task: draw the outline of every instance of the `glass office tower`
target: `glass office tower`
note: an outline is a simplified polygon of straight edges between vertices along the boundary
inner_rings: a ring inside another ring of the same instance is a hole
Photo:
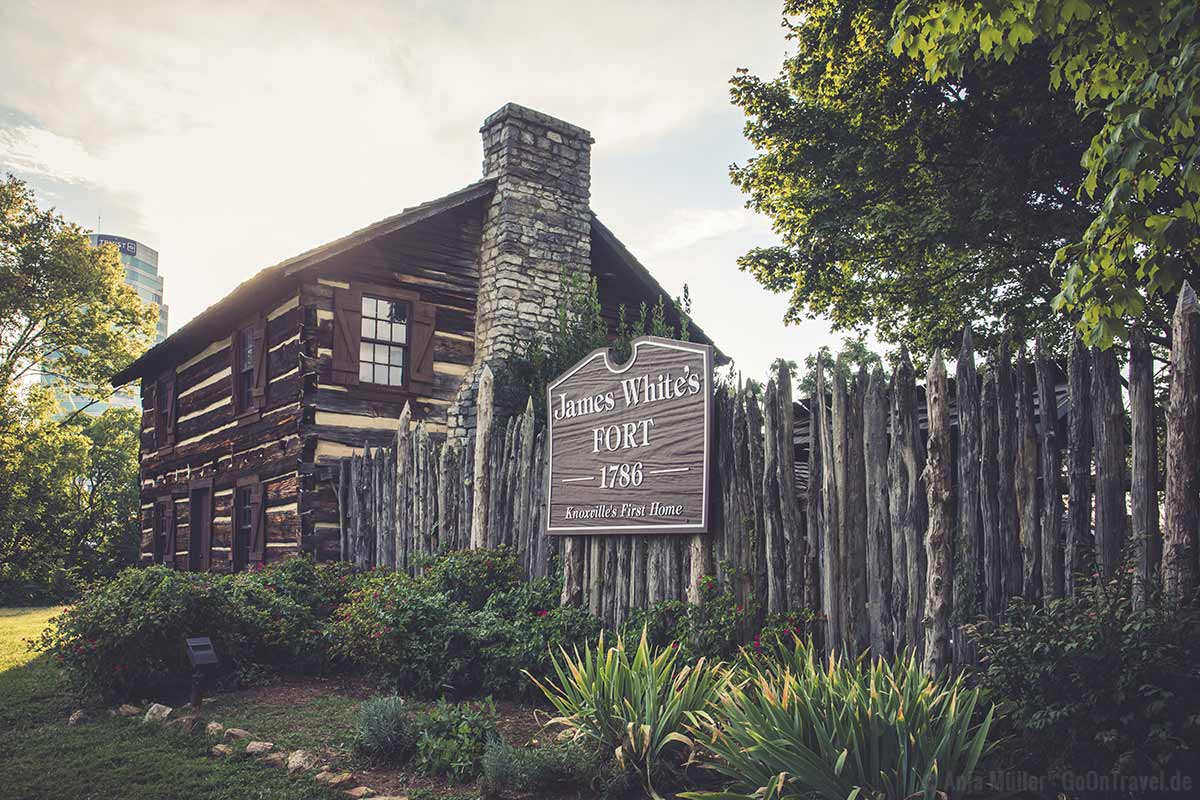
[[[125,269],[125,282],[134,288],[143,302],[157,305],[159,312],[158,325],[154,343],[163,341],[168,336],[168,307],[164,302],[164,280],[158,273],[158,252],[146,245],[129,238],[107,234],[92,234],[88,236],[92,245],[111,244],[118,249],[121,261]],[[67,415],[85,406],[85,414],[101,414],[106,408],[119,406],[140,408],[140,398],[137,386],[130,386],[117,392],[108,401],[92,403],[89,407],[87,399],[65,391],[59,391],[58,398],[62,414]],[[42,376],[42,382],[52,386],[56,380],[50,376]]]

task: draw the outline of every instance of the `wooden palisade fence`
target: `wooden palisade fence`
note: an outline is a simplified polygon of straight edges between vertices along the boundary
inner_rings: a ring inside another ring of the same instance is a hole
[[[1073,592],[1095,572],[1111,576],[1128,544],[1135,545],[1142,586],[1160,582],[1169,598],[1191,597],[1197,590],[1200,523],[1200,303],[1185,284],[1174,317],[1169,407],[1166,411],[1165,485],[1160,488],[1151,357],[1144,336],[1136,332],[1130,344],[1128,410],[1123,399],[1117,354],[1073,345],[1065,369],[1047,359],[1041,346],[1014,355],[1007,341],[988,355],[979,369],[970,330],[965,330],[952,381],[941,352],[934,353],[922,388],[906,351],[889,377],[878,368],[851,376],[817,367],[815,398],[793,404],[791,377],[783,365],[761,390],[752,384],[718,388],[715,407],[713,528],[698,536],[601,535],[549,537],[544,533],[545,443],[531,407],[507,420],[492,420],[492,375],[481,378],[477,436],[464,446],[439,443],[404,413],[393,448],[369,449],[340,463],[341,556],[359,566],[416,572],[428,555],[468,547],[510,547],[531,578],[563,571],[563,603],[584,605],[609,625],[620,625],[632,610],[670,599],[698,601],[698,578],[711,574],[760,617],[808,608],[821,614],[816,632],[828,648],[885,655],[912,647],[931,669],[975,658],[961,628],[984,617],[998,619],[1013,596],[1041,603]]]

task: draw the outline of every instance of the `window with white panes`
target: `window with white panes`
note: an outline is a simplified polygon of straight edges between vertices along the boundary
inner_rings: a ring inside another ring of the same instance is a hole
[[[397,387],[403,386],[407,359],[409,303],[364,295],[362,301],[361,334],[359,369],[359,378],[361,382]]]

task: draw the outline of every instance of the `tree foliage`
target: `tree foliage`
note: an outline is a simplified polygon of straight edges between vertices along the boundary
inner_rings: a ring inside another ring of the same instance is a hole
[[[134,289],[124,283],[124,271],[114,246],[91,247],[82,229],[50,210],[39,209],[33,194],[24,183],[11,176],[0,184],[0,393],[6,401],[24,379],[40,373],[50,373],[78,393],[96,398],[109,395],[108,379],[142,352],[152,338],[158,309],[141,302]]]
[[[1200,277],[1200,141],[1200,10],[1194,0],[1140,0],[1136,2],[1085,0],[907,0],[896,10],[892,51],[922,61],[926,79],[934,85],[989,65],[999,74],[1020,72],[1016,67],[1032,51],[1047,57],[1034,73],[1022,72],[1031,83],[1030,90],[1069,90],[1079,115],[1095,128],[1087,145],[1078,149],[1084,170],[1076,196],[1096,206],[1094,214],[1082,235],[1072,237],[1057,252],[1056,262],[1063,270],[1061,290],[1054,301],[1057,307],[1078,314],[1078,326],[1089,344],[1105,346],[1127,333],[1128,322],[1147,316],[1165,331],[1171,296],[1183,280]]]
[[[1060,282],[1050,269],[1057,249],[1081,237],[1096,209],[1073,191],[1085,176],[1078,159],[1097,126],[1077,116],[1070,96],[1047,85],[1047,47],[1027,47],[1008,64],[976,63],[930,83],[920,62],[888,51],[895,0],[787,0],[784,5],[786,36],[795,49],[775,78],[765,79],[740,70],[732,81],[732,100],[746,115],[745,135],[758,151],[752,159],[731,169],[732,180],[748,196],[748,205],[770,217],[782,244],[750,251],[738,263],[772,291],[790,293],[789,321],[826,314],[840,330],[871,327],[882,342],[907,344],[918,353],[952,343],[969,321],[984,346],[994,343],[1003,328],[1024,336],[1038,330],[1053,336],[1057,318],[1051,304]]]
[[[124,283],[124,271],[114,247],[91,248],[82,230],[51,211],[41,210],[26,185],[12,177],[0,183],[0,602],[24,602],[70,595],[80,582],[110,574],[137,558],[139,532],[137,466],[140,412],[117,408],[95,418],[80,415],[59,422],[52,393],[33,379],[48,372],[78,394],[98,399],[109,395],[108,378],[144,350],[154,330],[157,310],[140,302],[135,291]]]
[[[139,411],[115,407],[98,416],[80,415],[65,425],[52,417],[56,408],[50,393],[38,387],[20,402],[0,408],[0,603],[27,603],[70,597],[83,582],[113,575],[123,567],[137,562],[140,540],[138,474]]]

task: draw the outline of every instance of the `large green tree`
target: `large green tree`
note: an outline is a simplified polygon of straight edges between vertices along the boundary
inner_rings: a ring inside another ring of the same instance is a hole
[[[1086,174],[1075,185],[1080,196],[1098,204],[1083,235],[1073,237],[1056,255],[1064,277],[1056,305],[1077,315],[1080,329],[1090,343],[1105,346],[1126,333],[1129,321],[1145,320],[1151,330],[1163,331],[1172,299],[1182,281],[1200,278],[1200,75],[1200,8],[1194,0],[954,0],[908,0],[896,11],[892,51],[922,60],[928,81],[937,84],[989,64],[1002,77],[1031,52],[1048,54],[1040,69],[1024,76],[1036,88],[1069,91],[1080,117],[1088,120],[1094,130],[1090,141],[1078,150]]]
[[[108,379],[144,350],[153,335],[158,310],[139,300],[135,290],[124,283],[124,269],[113,246],[91,248],[84,231],[51,210],[40,209],[29,186],[10,175],[0,186],[0,397],[8,400],[29,377],[48,372],[80,394],[96,397],[109,394]]]
[[[67,594],[82,581],[104,576],[136,559],[139,534],[137,468],[140,411],[115,408],[96,418],[81,415],[58,421],[53,393],[34,379],[48,372],[78,393],[95,398],[109,395],[108,378],[144,349],[154,330],[157,312],[124,283],[124,270],[113,247],[91,248],[82,230],[52,211],[41,210],[27,186],[11,176],[0,184],[0,602],[31,601]]]
[[[893,55],[888,46],[896,3],[889,0],[788,0],[784,6],[786,35],[795,50],[776,77],[766,79],[741,71],[732,79],[732,99],[747,115],[745,134],[758,153],[746,163],[732,167],[733,180],[747,194],[749,206],[770,216],[782,244],[749,251],[739,263],[771,291],[790,293],[789,319],[826,314],[842,329],[872,329],[884,343],[907,343],[918,353],[953,342],[967,321],[975,325],[979,340],[989,345],[1003,329],[1064,339],[1064,328],[1051,305],[1061,281],[1052,268],[1056,250],[1081,236],[1097,208],[1074,192],[1086,174],[1078,159],[1097,127],[1077,114],[1070,96],[1047,85],[1047,48],[1028,47],[1008,64],[977,64],[928,83],[922,62]]]

